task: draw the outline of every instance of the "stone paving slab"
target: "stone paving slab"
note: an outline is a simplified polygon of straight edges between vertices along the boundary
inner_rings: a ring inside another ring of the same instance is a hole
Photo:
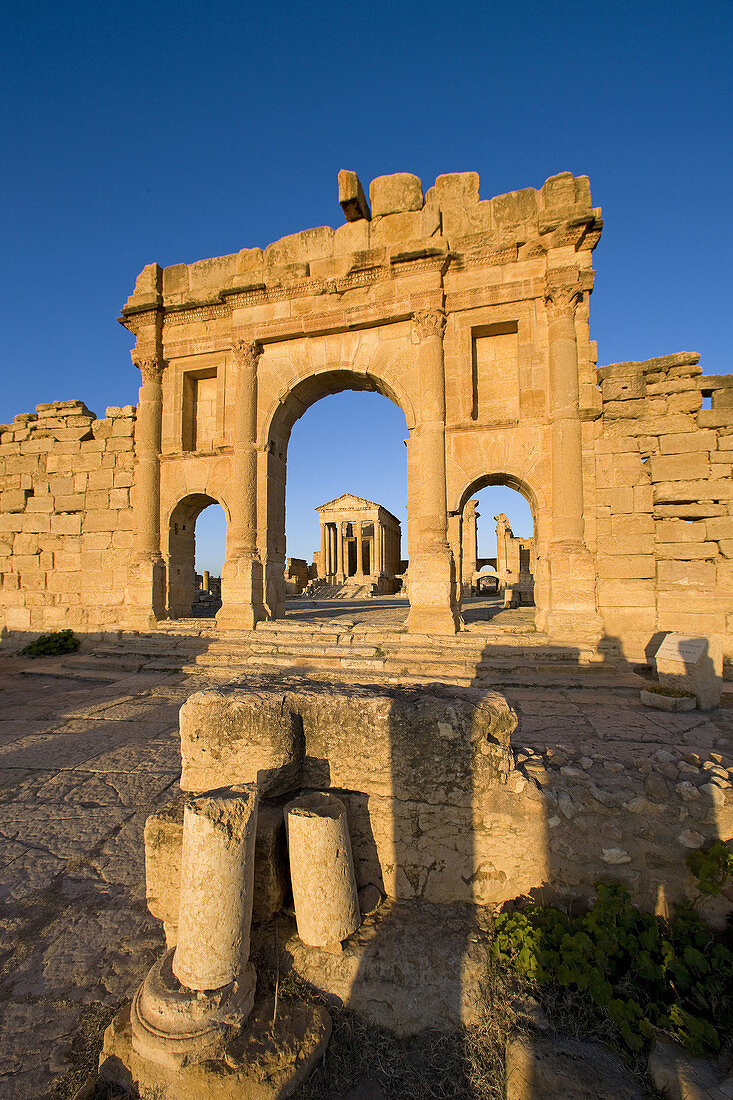
[[[169,800],[181,770],[176,714],[188,694],[216,683],[205,675],[119,674],[113,682],[85,679],[52,658],[42,666],[54,675],[38,674],[35,661],[0,657],[0,1083],[2,1100],[24,1100],[48,1095],[54,1076],[64,1072],[70,1043],[84,1006],[113,1006],[128,998],[164,945],[162,930],[145,907],[143,826],[153,807]],[[618,680],[605,686],[538,688],[529,684],[504,689],[521,720],[515,743],[537,754],[537,768],[548,777],[549,792],[570,776],[574,795],[558,794],[557,820],[608,805],[625,805],[638,816],[641,830],[655,805],[638,792],[652,770],[654,783],[685,784],[686,797],[695,800],[708,776],[701,766],[681,763],[680,753],[721,753],[728,759],[733,742],[733,697],[725,695],[726,707],[712,713],[675,715],[641,708],[637,690]],[[261,676],[263,686],[280,685],[279,676]],[[677,750],[674,764],[663,756],[669,746]],[[549,846],[558,829],[548,820]]]

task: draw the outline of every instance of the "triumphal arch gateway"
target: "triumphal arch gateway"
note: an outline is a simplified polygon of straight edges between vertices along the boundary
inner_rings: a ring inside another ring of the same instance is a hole
[[[490,481],[501,481],[523,491],[534,512],[538,544],[537,602],[540,625],[556,633],[600,633],[593,560],[585,529],[583,436],[598,413],[593,350],[588,338],[588,298],[593,286],[592,251],[600,235],[600,212],[592,208],[588,180],[564,174],[533,190],[481,202],[476,173],[442,176],[425,196],[418,178],[404,173],[373,180],[369,204],[354,173],[339,174],[339,198],[347,220],[337,231],[325,227],[298,233],[264,249],[164,269],[146,266],[123,312],[122,322],[137,336],[133,359],[143,374],[137,425],[139,451],[134,503],[138,576],[129,589],[142,624],[166,615],[166,556],[174,572],[182,527],[191,532],[196,508],[212,500],[221,501],[230,524],[219,623],[241,627],[284,614],[285,486],[288,439],[294,423],[315,400],[345,389],[376,390],[398,403],[408,423],[409,630],[451,634],[459,625],[457,562],[460,552],[457,518],[470,494]]]
[[[97,418],[80,402],[56,403],[19,416],[2,430],[3,616],[9,629],[149,627],[185,606],[192,586],[194,525],[200,510],[217,501],[229,521],[218,626],[244,629],[285,614],[285,494],[288,442],[293,425],[316,400],[346,389],[378,391],[400,406],[407,426],[408,631],[435,636],[459,630],[463,508],[486,484],[503,483],[525,495],[534,516],[536,626],[555,639],[592,641],[610,637],[638,653],[657,629],[733,634],[733,377],[703,376],[695,353],[599,367],[589,332],[589,302],[594,280],[592,256],[603,226],[586,178],[562,172],[539,187],[481,200],[477,173],[441,175],[425,193],[417,176],[401,173],[372,180],[368,197],[354,172],[342,171],[338,183],[343,225],[304,230],[262,248],[170,267],[145,266],[120,318],[137,340],[131,358],[142,374],[139,404]]]

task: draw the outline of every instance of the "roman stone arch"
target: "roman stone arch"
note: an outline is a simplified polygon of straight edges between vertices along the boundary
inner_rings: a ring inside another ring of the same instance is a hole
[[[330,363],[321,369],[313,370],[303,363],[298,363],[291,382],[270,405],[262,421],[259,438],[258,506],[258,547],[264,563],[264,605],[269,618],[279,618],[285,614],[285,585],[284,580],[285,546],[285,495],[287,471],[287,451],[292,428],[311,406],[325,397],[348,390],[380,393],[399,407],[405,417],[408,433],[416,420],[412,397],[390,367],[404,355],[404,349],[397,347],[388,352],[378,349],[369,365],[359,361]],[[410,484],[410,475],[408,462],[408,516],[411,510],[410,501],[415,495],[415,486]]]
[[[201,513],[212,505],[221,504],[229,524],[229,511],[222,501],[204,492],[193,492],[183,497],[167,512],[167,551],[165,557],[167,585],[166,604],[169,618],[181,618],[190,616],[195,594],[195,533],[196,523]]]
[[[526,478],[515,471],[499,469],[478,476],[465,486],[452,503],[456,506],[450,513],[454,521],[449,527],[453,552],[460,572],[463,556],[462,534],[463,526],[461,522],[465,506],[472,496],[493,485],[511,488],[523,496],[529,505],[532,516],[533,534],[536,550],[536,566],[534,595],[535,609],[535,620],[539,629],[544,629],[547,613],[547,565],[548,529],[550,517],[548,502],[542,488],[529,483]]]

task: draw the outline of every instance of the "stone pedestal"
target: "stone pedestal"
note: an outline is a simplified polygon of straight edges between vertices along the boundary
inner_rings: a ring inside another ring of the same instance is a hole
[[[326,793],[314,793],[297,799],[287,805],[284,811],[286,824],[294,904],[299,938],[309,946],[324,946],[342,941],[358,928],[361,922],[346,811],[342,800]]]
[[[225,561],[222,568],[221,589],[222,606],[216,617],[217,626],[226,629],[253,629],[257,623],[265,618],[265,611],[263,601],[263,566],[259,559],[252,557],[243,557]]]
[[[550,549],[548,561],[549,591],[549,606],[544,625],[553,641],[571,643],[597,644],[603,635],[603,622],[596,609],[595,585],[596,581],[595,565],[592,556],[584,546],[553,544]]]
[[[150,559],[145,557],[131,564],[128,574],[128,581],[126,593],[126,617],[130,628],[144,631],[153,628],[159,620],[165,616],[166,602],[166,567],[161,557]]]
[[[407,620],[408,629],[411,633],[424,634],[455,634],[461,624],[456,599],[455,567],[450,549],[446,545],[445,549],[424,552],[409,563],[409,589],[410,609]]]
[[[672,689],[692,692],[696,696],[700,710],[710,710],[719,707],[722,689],[722,647],[720,638],[713,636],[707,638],[674,633],[668,633],[658,648],[654,659],[660,685]]]

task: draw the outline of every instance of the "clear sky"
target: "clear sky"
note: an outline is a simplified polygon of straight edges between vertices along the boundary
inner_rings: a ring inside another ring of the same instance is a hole
[[[733,318],[729,256],[733,254],[731,101],[732,3],[727,2],[544,3],[444,2],[273,4],[142,3],[5,1],[0,16],[0,203],[3,242],[0,422],[46,401],[80,397],[101,416],[106,406],[136,402],[139,376],[129,363],[130,336],[115,320],[143,264],[188,261],[263,244],[308,226],[341,224],[336,181],[339,168],[356,169],[366,186],[376,174],[414,171],[427,187],[444,171],[478,170],[483,198],[532,185],[563,169],[590,175],[594,203],[603,207],[606,230],[594,257],[598,276],[591,304],[591,331],[602,363],[698,349],[706,373],[730,373]],[[365,394],[325,399],[295,427],[291,457],[306,474],[296,495],[292,469],[288,497],[289,554],[309,556],[316,543],[315,507],[344,489],[375,497],[404,519],[404,421]],[[357,401],[349,467],[331,442],[343,400]],[[370,467],[376,454],[395,463],[376,485]],[[371,425],[361,461],[357,461],[366,422]]]

